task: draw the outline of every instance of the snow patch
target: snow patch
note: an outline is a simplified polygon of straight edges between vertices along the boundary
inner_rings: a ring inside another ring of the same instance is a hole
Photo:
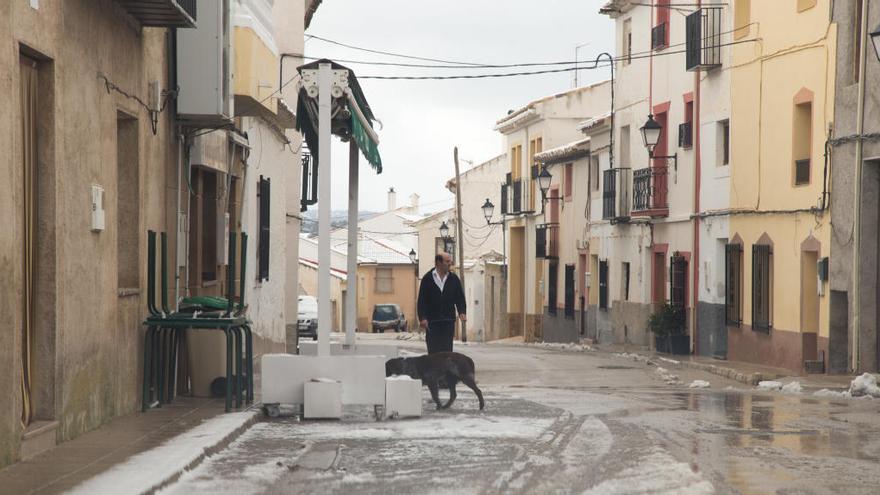
[[[852,381],[848,392],[854,397],[869,396],[877,398],[880,398],[880,387],[878,387],[877,377],[869,373],[863,373]]]
[[[694,380],[687,386],[690,388],[708,388],[711,384],[707,381],[701,380]]]
[[[666,383],[672,385],[678,385],[682,383],[679,376],[671,373],[663,367],[656,367],[655,373]]]
[[[573,343],[550,343],[545,342],[541,343],[529,344],[547,349],[564,350],[562,351],[582,352],[591,351],[594,349],[590,346],[585,344]]]
[[[758,383],[757,388],[763,390],[781,390],[783,386],[782,382],[776,381],[765,380]]]
[[[681,362],[676,360],[671,359],[660,356],[657,357],[657,358],[662,361],[672,364],[678,365],[682,363]]]
[[[802,393],[802,387],[799,381],[793,381],[781,387],[781,391],[785,393],[798,394]]]
[[[822,389],[813,393],[814,396],[820,397],[837,398],[850,398],[852,397],[849,391],[837,391],[826,389]]]
[[[604,481],[584,492],[585,495],[605,495],[661,493],[697,495],[710,494],[715,492],[713,485],[699,474],[694,472],[687,463],[679,462],[668,454],[655,448],[652,453],[639,459],[637,465],[622,470],[612,478]]]

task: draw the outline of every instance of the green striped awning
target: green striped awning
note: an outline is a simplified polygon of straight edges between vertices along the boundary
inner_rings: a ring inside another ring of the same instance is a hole
[[[382,173],[382,164],[377,143],[371,138],[369,134],[364,128],[354,109],[351,109],[351,123],[352,135],[363,155],[378,173]]]

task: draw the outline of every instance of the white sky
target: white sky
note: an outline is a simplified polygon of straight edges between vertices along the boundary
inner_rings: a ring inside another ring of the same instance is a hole
[[[613,53],[613,20],[597,13],[606,0],[451,0],[441,1],[411,0],[327,0],[322,3],[306,33],[364,48],[446,60],[490,64],[574,61],[576,45],[589,44],[578,49],[578,60],[591,61],[602,51]],[[458,146],[462,172],[472,166],[464,160],[479,164],[501,153],[501,135],[493,129],[495,121],[532,100],[573,88],[573,71],[554,74],[471,80],[423,81],[358,79],[372,108],[385,127],[379,133],[384,172],[377,176],[361,157],[360,210],[384,211],[387,203],[386,190],[395,187],[398,207],[406,203],[413,192],[420,194],[423,212],[431,212],[453,206],[453,197],[443,186],[454,175],[453,146]],[[512,69],[429,69],[374,66],[341,62],[360,75],[441,75],[514,72],[552,68],[542,67]],[[373,62],[431,63],[367,53],[307,38],[305,51],[307,56]],[[331,207],[335,210],[347,209],[347,146],[334,137]],[[578,86],[609,78],[608,68],[578,71]]]

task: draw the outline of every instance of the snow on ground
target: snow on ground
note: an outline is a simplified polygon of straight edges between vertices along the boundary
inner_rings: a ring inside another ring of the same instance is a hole
[[[531,343],[527,345],[531,345],[547,349],[551,349],[567,351],[580,352],[591,351],[594,349],[590,346],[585,344],[573,343],[554,343],[543,342],[539,343]]]
[[[878,387],[877,377],[869,373],[865,373],[855,378],[851,383],[849,392],[853,397],[868,396],[880,398],[880,387]]]
[[[690,388],[708,388],[711,384],[707,381],[701,380],[694,380],[687,386]]]
[[[164,480],[178,473],[182,466],[191,465],[205,455],[205,450],[218,444],[251,421],[257,411],[247,411],[238,413],[228,413],[208,420],[197,427],[170,440],[162,445],[132,457],[125,462],[77,486],[69,493],[86,495],[110,493],[125,493],[124,487],[151,487],[158,481]]]
[[[802,387],[799,381],[793,381],[781,387],[781,391],[785,393],[798,394],[802,392]]]
[[[666,369],[662,367],[657,367],[655,372],[662,380],[668,384],[673,385],[678,385],[682,383],[679,376],[671,373]]]
[[[778,381],[765,380],[758,383],[757,388],[763,390],[782,390],[783,384]]]
[[[699,473],[695,473],[687,463],[679,462],[671,456],[658,448],[652,448],[647,455],[639,458],[635,465],[624,469],[611,478],[585,491],[585,495],[646,494],[677,494],[698,495],[715,493],[713,485],[702,477]]]
[[[838,398],[850,398],[852,397],[849,391],[837,391],[826,389],[822,389],[817,391],[812,395],[819,397]]]
[[[677,365],[681,364],[681,362],[677,360],[666,358],[661,356],[657,356],[657,359],[672,364]]]

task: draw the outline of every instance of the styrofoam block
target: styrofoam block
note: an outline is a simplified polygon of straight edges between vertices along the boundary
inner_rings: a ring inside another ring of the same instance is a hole
[[[386,360],[398,357],[398,347],[393,345],[367,344],[357,343],[350,347],[340,343],[330,343],[330,356],[336,356],[349,355],[384,356]],[[316,341],[302,341],[299,345],[301,355],[314,356],[318,356],[318,346]]]
[[[421,394],[422,384],[420,380],[413,379],[408,376],[396,376],[386,378],[385,383],[385,414],[389,417],[420,417],[422,414],[422,401]]]
[[[382,405],[385,401],[385,356],[309,356],[286,354],[266,354],[261,359],[261,377],[262,403],[267,404],[304,404],[304,382],[316,377],[325,377],[342,382],[342,403],[353,405]]]
[[[343,387],[340,381],[329,379],[315,379],[304,382],[304,405],[303,416],[306,418],[318,419],[316,418],[330,418],[337,419],[341,418],[342,406],[342,393]]]

